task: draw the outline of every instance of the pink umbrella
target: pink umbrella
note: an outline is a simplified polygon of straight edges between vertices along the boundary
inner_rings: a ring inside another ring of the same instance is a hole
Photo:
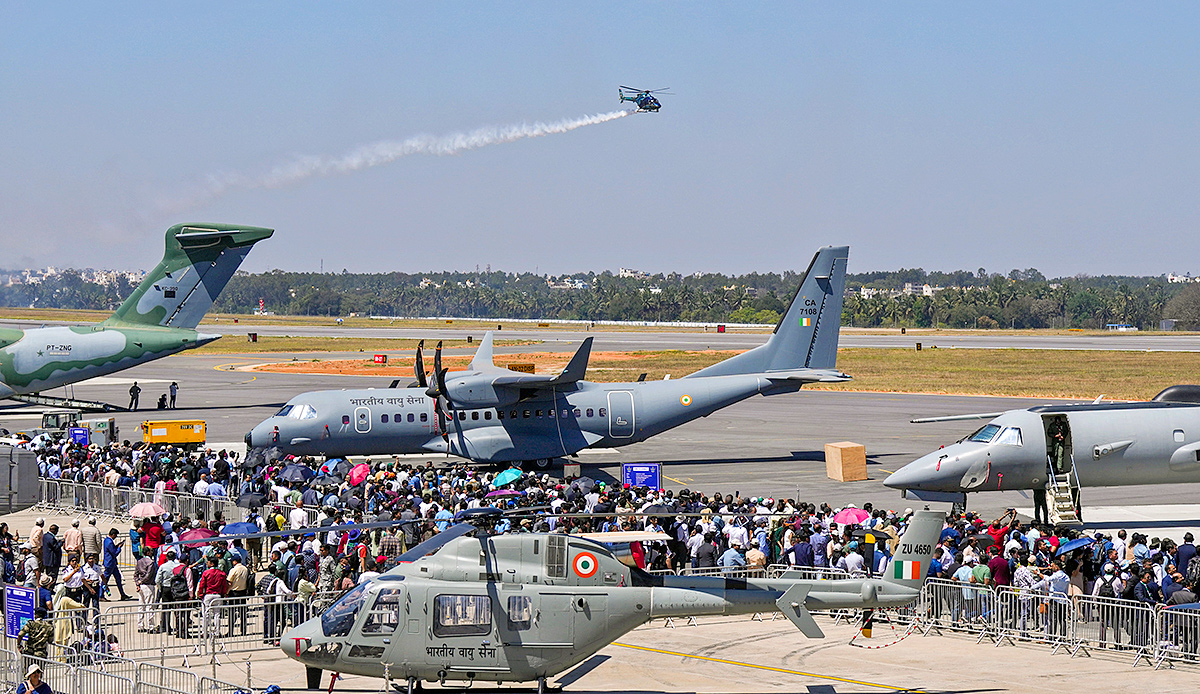
[[[505,489],[501,490],[495,490],[485,495],[485,498],[500,497],[521,496],[521,493],[514,490]]]
[[[370,468],[368,464],[364,463],[360,463],[352,468],[349,473],[349,481],[352,486],[356,486],[364,481],[370,473]]]
[[[179,538],[184,547],[191,547],[204,544],[206,540],[219,534],[208,528],[201,527],[188,530],[180,534]]]
[[[129,514],[135,518],[142,518],[160,516],[166,513],[166,509],[155,503],[149,502],[142,502],[135,505],[130,509]]]
[[[858,524],[869,518],[871,514],[869,512],[862,509],[850,507],[842,510],[834,516],[833,521],[841,525],[847,525]]]

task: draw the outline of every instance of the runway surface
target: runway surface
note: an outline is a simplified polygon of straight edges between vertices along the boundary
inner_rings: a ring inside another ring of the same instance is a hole
[[[895,510],[919,504],[902,500],[897,492],[881,485],[888,474],[919,456],[971,433],[983,423],[975,421],[912,425],[911,418],[1023,408],[1042,402],[1033,399],[814,391],[753,398],[643,442],[622,448],[582,452],[578,458],[585,474],[610,481],[620,478],[620,462],[663,462],[669,488],[793,498],[820,503],[872,502]],[[315,389],[387,387],[391,379],[355,376],[322,376],[247,372],[236,367],[265,362],[315,358],[312,354],[195,355],[183,353],[114,375],[47,394],[61,396],[73,391],[75,397],[126,405],[129,385],[136,378],[142,387],[142,412],[115,414],[123,439],[139,440],[142,419],[198,418],[207,421],[210,444],[235,444],[240,451],[245,433],[295,395]],[[1200,484],[1084,490],[1085,505],[1166,504],[1192,502],[1200,491]],[[849,440],[867,446],[869,481],[839,484],[826,478],[823,452],[826,443]],[[1030,507],[1032,502],[1017,492],[972,495],[971,508],[997,515],[1007,507]],[[164,413],[150,409],[172,379],[180,383],[179,410]],[[19,415],[30,410],[9,405],[0,409],[0,425],[13,429],[30,427],[30,420]],[[645,334],[678,346],[682,337],[700,342],[705,335]],[[618,341],[647,339],[637,335],[603,333],[603,338]],[[429,455],[405,459],[447,461],[446,456]],[[321,358],[364,356],[358,352]],[[432,331],[410,331],[429,339]],[[762,336],[728,336],[739,341]],[[569,339],[557,332],[554,339]]]

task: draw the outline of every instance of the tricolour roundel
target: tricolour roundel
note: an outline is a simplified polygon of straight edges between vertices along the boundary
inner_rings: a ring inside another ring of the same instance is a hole
[[[691,396],[686,394],[681,396],[680,401],[683,406],[688,406],[691,404],[692,400]]]
[[[580,578],[590,578],[597,572],[598,566],[598,562],[595,556],[588,552],[581,552],[575,556],[573,563],[573,570]]]

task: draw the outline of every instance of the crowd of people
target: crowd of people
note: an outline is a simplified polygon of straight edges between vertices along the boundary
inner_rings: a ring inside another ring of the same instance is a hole
[[[319,610],[335,595],[392,568],[402,553],[449,527],[461,511],[492,505],[512,512],[501,518],[494,532],[550,532],[575,533],[644,530],[662,532],[668,539],[640,544],[634,556],[649,571],[711,570],[718,572],[780,564],[856,574],[883,570],[896,548],[912,510],[893,511],[864,504],[853,523],[837,523],[838,508],[792,499],[614,485],[585,478],[569,480],[538,474],[482,471],[463,465],[410,464],[394,460],[354,466],[345,461],[260,457],[243,460],[224,451],[187,452],[170,447],[123,443],[102,447],[43,440],[37,447],[39,471],[46,478],[147,490],[162,495],[182,490],[195,495],[252,499],[244,518],[174,516],[169,513],[137,520],[127,539],[117,529],[100,530],[95,516],[64,531],[39,519],[24,539],[0,524],[0,555],[5,561],[6,580],[39,588],[39,608],[99,610],[112,582],[121,600],[128,600],[118,560],[126,540],[135,558],[131,591],[143,605],[138,630],[182,635],[219,628],[210,606],[219,599],[266,595],[280,604],[300,602]],[[1022,521],[1011,511],[990,522],[973,513],[949,514],[927,575],[973,586],[1013,586],[1066,596],[1088,594],[1156,604],[1195,603],[1200,563],[1190,532],[1182,544],[1138,534],[1094,535]],[[227,523],[244,522],[272,536],[183,542],[189,530],[225,536]],[[272,642],[303,614],[282,609],[266,612],[263,641]],[[857,531],[865,528],[882,538],[870,553]],[[234,612],[224,627],[246,633],[245,617]],[[200,620],[171,603],[201,603]],[[391,527],[326,529],[397,520]]]

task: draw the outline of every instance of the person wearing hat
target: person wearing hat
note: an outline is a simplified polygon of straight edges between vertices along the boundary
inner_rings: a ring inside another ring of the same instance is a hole
[[[16,690],[16,694],[53,694],[53,690],[47,683],[42,680],[42,670],[40,664],[34,663],[29,666],[27,672],[25,681],[19,684]]]
[[[46,619],[47,611],[45,607],[39,606],[34,609],[34,619],[26,621],[19,631],[17,638],[17,648],[23,655],[46,659],[48,656],[48,646],[53,638],[53,625]]]

